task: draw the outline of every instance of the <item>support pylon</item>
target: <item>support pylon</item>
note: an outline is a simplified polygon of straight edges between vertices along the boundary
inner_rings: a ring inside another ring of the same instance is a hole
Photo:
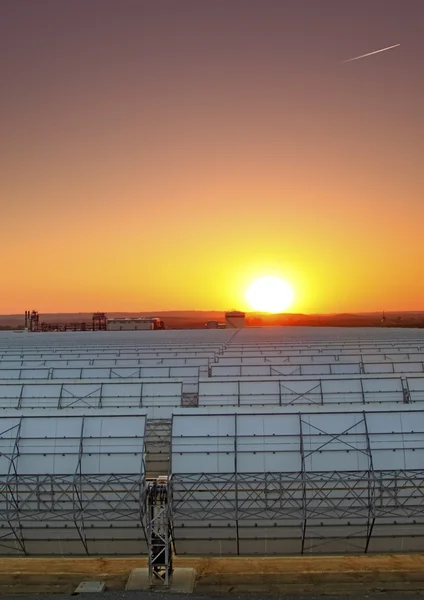
[[[159,477],[158,479],[147,484],[146,497],[145,526],[147,539],[148,551],[149,585],[153,586],[159,583],[165,587],[169,586],[173,569],[172,562],[172,532],[170,515],[169,496],[168,486],[166,477]]]

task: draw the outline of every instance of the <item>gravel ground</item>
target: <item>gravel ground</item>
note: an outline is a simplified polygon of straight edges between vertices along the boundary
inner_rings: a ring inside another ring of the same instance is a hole
[[[79,595],[83,600],[247,600],[352,600],[424,600],[424,592],[409,592],[411,593],[388,592],[370,593],[346,595],[280,595],[276,594],[272,595],[262,594],[222,594],[206,595],[195,593],[190,595],[143,591],[112,591],[103,593],[91,594],[86,593]],[[41,594],[37,595],[12,596],[2,596],[13,600],[74,600],[77,596],[73,595],[52,595]]]

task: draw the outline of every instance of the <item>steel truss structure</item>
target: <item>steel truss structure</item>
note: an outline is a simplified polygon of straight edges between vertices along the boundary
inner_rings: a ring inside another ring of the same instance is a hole
[[[169,586],[170,580],[173,570],[172,560],[173,556],[172,527],[170,493],[167,483],[167,478],[165,477],[147,483],[146,494],[145,526],[148,549],[148,558],[149,582],[151,586],[158,582],[164,586]]]
[[[228,377],[224,378],[211,378],[200,381],[199,386],[199,406],[236,406],[240,407],[251,405],[274,406],[287,407],[293,405],[310,405],[333,406],[337,404],[379,404],[385,402],[404,404],[424,402],[424,377],[413,375],[407,377],[398,375],[372,376],[352,376],[348,377],[334,377],[326,376],[318,377],[255,378],[251,377],[241,378]]]
[[[73,382],[69,381],[35,381],[23,383],[0,381],[0,408],[11,408],[21,410],[33,408],[45,408],[61,410],[70,409],[111,409],[116,408],[131,409],[148,408],[157,406],[170,407],[177,407],[181,405],[181,401],[183,382],[176,380],[143,381],[135,380],[118,382],[89,380]]]
[[[424,364],[422,355],[420,360],[405,360],[401,361],[387,360],[383,363],[383,360],[366,363],[356,360],[355,356],[351,362],[342,360],[331,362],[326,356],[324,360],[314,360],[314,357],[303,357],[305,361],[293,360],[274,360],[266,359],[260,360],[252,359],[247,363],[240,363],[233,359],[210,366],[209,377],[257,377],[306,376],[329,375],[333,376],[350,375],[371,375],[424,373]]]
[[[424,550],[424,472],[422,468],[424,455],[424,411],[380,413],[317,414],[231,415],[194,417],[184,428],[202,431],[216,429],[219,434],[187,435],[191,440],[181,438],[181,423],[174,423],[172,485],[172,509],[176,552],[191,554],[273,554],[356,553]],[[264,472],[252,470],[260,464],[264,466]],[[264,423],[268,433],[259,433]],[[414,424],[414,430],[401,429]],[[204,470],[197,469],[203,462]]]
[[[1,417],[0,422],[0,553],[30,555],[62,554],[73,555],[135,554],[146,551],[144,524],[145,502],[144,442],[145,415],[140,414],[122,415],[59,416],[50,414],[44,417]]]

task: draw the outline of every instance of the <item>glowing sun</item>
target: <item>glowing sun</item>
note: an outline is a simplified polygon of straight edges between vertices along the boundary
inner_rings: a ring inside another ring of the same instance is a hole
[[[288,308],[292,303],[294,299],[294,294],[290,285],[286,282],[278,277],[272,276],[267,276],[255,280],[248,288],[246,292],[246,298],[253,309],[261,312],[276,313],[282,312]]]

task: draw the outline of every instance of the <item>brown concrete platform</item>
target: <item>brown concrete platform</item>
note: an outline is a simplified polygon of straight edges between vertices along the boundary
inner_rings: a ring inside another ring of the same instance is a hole
[[[194,591],[196,579],[197,574],[195,569],[190,567],[176,567],[172,575],[171,586],[171,592],[176,593],[190,594]]]
[[[132,570],[129,576],[125,586],[125,590],[129,591],[136,590],[136,591],[149,589],[149,570],[146,566],[141,568],[136,568]]]
[[[365,590],[424,591],[424,554],[406,554],[408,555],[330,556],[268,558],[261,557],[241,558],[202,558],[174,557],[174,568],[194,568],[197,574],[195,591],[209,593],[245,593],[250,592],[273,593],[353,593]],[[146,559],[141,557],[115,558],[88,558],[0,558],[0,594],[8,594],[45,592],[72,593],[80,582],[89,580],[104,581],[108,590],[124,590],[132,569],[148,567]]]

